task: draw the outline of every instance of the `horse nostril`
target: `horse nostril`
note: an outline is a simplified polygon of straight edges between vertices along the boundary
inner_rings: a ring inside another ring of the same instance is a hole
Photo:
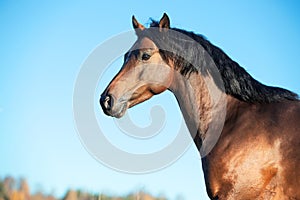
[[[111,110],[112,106],[113,108],[113,99],[111,95],[107,95],[101,98],[101,103],[104,108],[108,111]]]
[[[104,107],[109,110],[111,106],[110,103],[110,97],[108,96],[106,96],[104,100]]]

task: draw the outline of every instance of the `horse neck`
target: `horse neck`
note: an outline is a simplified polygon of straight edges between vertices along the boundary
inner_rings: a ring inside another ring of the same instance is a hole
[[[227,95],[220,90],[216,85],[210,75],[203,76],[198,73],[192,73],[187,77],[182,75],[176,71],[174,75],[173,81],[170,87],[170,89],[175,95],[188,128],[192,137],[193,137],[198,149],[203,157],[213,147],[220,133],[214,134],[218,131],[224,126],[218,122],[224,122],[223,117],[224,119],[226,115],[226,111],[224,108],[224,104],[226,109],[226,101]],[[217,94],[217,98],[213,95]]]

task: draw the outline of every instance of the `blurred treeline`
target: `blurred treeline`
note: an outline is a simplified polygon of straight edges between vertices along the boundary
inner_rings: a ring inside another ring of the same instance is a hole
[[[93,194],[79,190],[68,190],[63,198],[58,198],[52,195],[47,194],[43,194],[43,192],[39,192],[32,194],[30,192],[30,188],[25,179],[19,179],[17,180],[12,177],[6,177],[4,180],[0,179],[0,200],[167,200],[163,197],[152,197],[148,192],[141,191],[123,196],[116,196],[101,194]]]

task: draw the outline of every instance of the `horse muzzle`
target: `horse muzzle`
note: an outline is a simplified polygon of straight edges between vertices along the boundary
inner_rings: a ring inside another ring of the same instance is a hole
[[[122,103],[118,103],[113,95],[105,93],[104,92],[101,96],[99,101],[103,111],[106,115],[118,118],[122,117],[124,115],[127,108],[126,104]]]

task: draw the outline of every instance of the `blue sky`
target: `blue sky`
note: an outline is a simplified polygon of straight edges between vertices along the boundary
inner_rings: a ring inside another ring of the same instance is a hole
[[[172,199],[179,195],[187,199],[198,199],[205,195],[205,190],[199,155],[193,146],[178,160],[172,165],[156,172],[142,175],[134,175],[115,171],[97,162],[84,148],[77,135],[73,118],[72,99],[75,81],[82,64],[92,50],[112,36],[131,29],[131,17],[133,13],[141,23],[147,24],[149,17],[159,19],[165,11],[171,19],[171,26],[194,31],[205,35],[208,39],[221,48],[257,79],[266,84],[284,87],[300,94],[299,74],[300,30],[299,1],[228,1],[220,3],[204,1],[185,1],[168,3],[157,1],[141,2],[133,1],[111,2],[87,1],[70,2],[52,1],[45,2],[27,1],[12,2],[0,1],[0,20],[1,30],[0,45],[0,155],[1,159],[0,178],[9,175],[26,177],[34,190],[41,189],[61,196],[69,188],[80,188],[94,192],[107,192],[123,194],[143,188],[155,194],[164,194]],[[139,114],[142,109],[148,109],[153,104],[169,105],[171,101],[174,106],[169,108],[179,115],[178,106],[170,93],[153,98],[150,102],[132,109],[131,114],[137,120],[147,123],[150,117]],[[105,81],[98,86],[100,95],[108,80],[119,70],[113,66],[106,74]],[[170,123],[179,119],[170,117]],[[118,134],[111,138],[118,141]],[[104,117],[99,108],[99,116]]]

